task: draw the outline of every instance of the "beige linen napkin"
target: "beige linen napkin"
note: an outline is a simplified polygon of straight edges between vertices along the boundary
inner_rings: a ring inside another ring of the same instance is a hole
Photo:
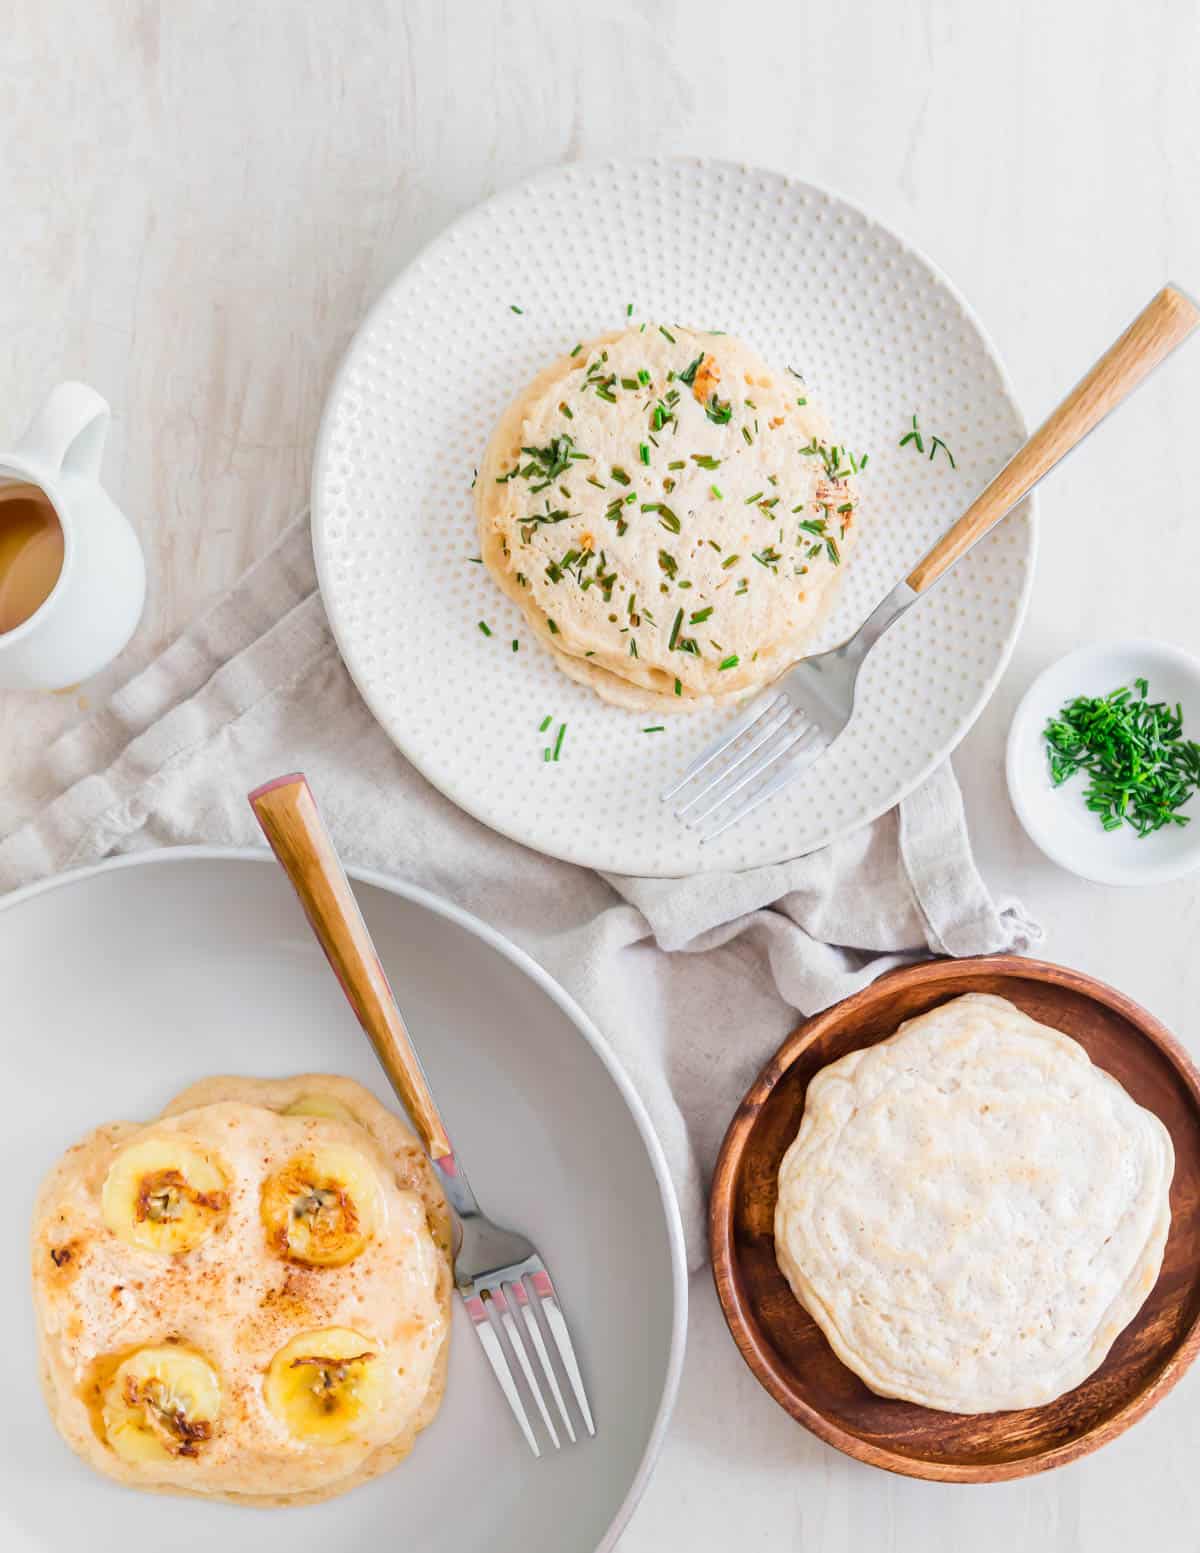
[[[1015,901],[994,902],[974,867],[958,787],[948,763],[891,813],[849,838],[809,857],[749,871],[660,880],[602,875],[537,854],[483,827],[427,784],[375,724],[341,663],[317,591],[306,517],[300,519],[228,595],[97,713],[54,743],[17,802],[10,791],[0,822],[0,892],[113,854],[184,843],[263,845],[244,795],[255,785],[288,769],[306,771],[345,859],[415,881],[476,913],[529,951],[585,1008],[605,1034],[642,1095],[662,1142],[677,1186],[693,1267],[704,1259],[703,1187],[731,1112],[751,1079],[796,1021],[861,987],[891,967],[929,955],[1022,951],[1041,935]]]

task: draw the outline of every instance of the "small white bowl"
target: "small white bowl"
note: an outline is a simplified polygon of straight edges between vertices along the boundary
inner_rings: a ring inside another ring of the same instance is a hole
[[[1182,706],[1184,737],[1200,740],[1200,660],[1178,647],[1147,638],[1089,644],[1052,663],[1031,685],[1014,715],[1007,743],[1006,775],[1013,806],[1028,836],[1054,862],[1081,877],[1098,883],[1128,886],[1165,882],[1200,867],[1200,799],[1192,797],[1180,812],[1192,816],[1188,826],[1169,825],[1142,839],[1128,826],[1105,832],[1097,815],[1087,809],[1083,797],[1088,775],[1081,771],[1057,788],[1052,785],[1044,731],[1047,721],[1076,696],[1106,694],[1141,677],[1148,681],[1149,699]]]

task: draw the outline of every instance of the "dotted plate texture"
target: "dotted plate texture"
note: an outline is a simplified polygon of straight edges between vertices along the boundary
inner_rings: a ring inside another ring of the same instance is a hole
[[[648,319],[721,329],[744,338],[777,370],[792,365],[829,416],[835,437],[870,460],[860,482],[862,536],[818,648],[844,640],[1024,440],[1025,428],[997,355],[963,300],[927,260],[851,205],[801,180],[710,160],[661,159],[568,166],[536,178],[467,213],[424,250],[383,295],[352,342],[326,404],[313,471],[313,539],[325,605],[343,657],[368,706],[401,750],[447,796],[486,824],[542,852],[603,870],[660,877],[769,864],[809,852],[872,821],[916,786],[961,741],[999,679],[1019,629],[1031,581],[1036,535],[1027,501],[889,633],[864,669],[855,717],[841,740],[793,785],[715,842],[702,847],[657,795],[732,713],[657,717],[613,708],[559,674],[480,564],[470,486],[491,429],[509,399],[550,359],[603,331]],[[927,452],[897,443],[918,413]],[[958,465],[927,456],[934,433],[946,441]],[[543,759],[565,721],[560,760]]]

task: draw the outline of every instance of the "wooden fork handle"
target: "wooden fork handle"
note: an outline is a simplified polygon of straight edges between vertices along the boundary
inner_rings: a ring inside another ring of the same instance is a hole
[[[966,511],[909,574],[908,583],[918,593],[932,584],[1026,494],[1030,489],[1135,389],[1150,372],[1187,338],[1200,322],[1200,311],[1186,295],[1169,285],[1161,290]]]
[[[394,1089],[403,1101],[432,1160],[446,1159],[453,1151],[441,1117],[349,883],[304,775],[296,773],[270,781],[248,794],[252,808],[276,856],[292,884],[326,956]]]

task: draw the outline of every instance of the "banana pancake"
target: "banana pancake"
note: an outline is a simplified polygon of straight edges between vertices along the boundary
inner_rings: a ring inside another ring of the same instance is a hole
[[[517,603],[560,669],[611,702],[640,709],[687,710],[740,699],[775,678],[798,657],[821,624],[857,536],[854,455],[829,438],[827,425],[798,376],[774,373],[746,344],[728,335],[648,324],[601,337],[552,363],[512,402],[493,433],[474,488],[482,557],[495,580]]]
[[[179,1095],[155,1122],[104,1125],[66,1152],[40,1189],[33,1228],[33,1283],[44,1389],[54,1422],[73,1449],[101,1472],[132,1486],[266,1505],[316,1501],[374,1477],[402,1460],[439,1408],[446,1372],[451,1284],[449,1213],[429,1163],[409,1129],[355,1082],[327,1074],[279,1080],[209,1078]]]

